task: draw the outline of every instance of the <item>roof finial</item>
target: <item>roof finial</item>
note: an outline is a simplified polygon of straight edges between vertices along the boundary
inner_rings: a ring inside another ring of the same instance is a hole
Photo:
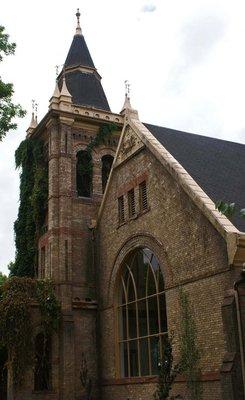
[[[77,17],[77,21],[76,34],[81,35],[82,33],[81,27],[80,24],[80,18],[81,14],[80,13],[79,8],[77,8],[76,17]]]
[[[36,113],[35,118],[36,123],[38,123],[37,119],[38,107],[38,103],[34,101],[34,104],[33,104],[35,108],[35,115]]]
[[[130,84],[128,80],[126,80],[124,81],[125,85],[125,97],[129,99],[130,101]]]

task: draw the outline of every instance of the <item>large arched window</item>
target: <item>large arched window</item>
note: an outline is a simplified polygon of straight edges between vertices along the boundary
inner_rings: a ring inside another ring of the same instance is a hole
[[[76,179],[77,195],[83,197],[91,197],[92,187],[92,159],[91,154],[84,150],[82,150],[77,153],[76,175]]]
[[[51,390],[51,337],[46,337],[43,333],[39,333],[35,339],[35,358],[34,381],[34,390],[39,391]]]
[[[103,193],[104,193],[106,185],[110,172],[112,164],[114,159],[113,156],[109,155],[104,155],[102,158],[102,189]]]
[[[167,333],[167,323],[166,308],[163,276],[161,270],[158,260],[148,248],[140,248],[130,253],[122,266],[119,287],[118,317],[119,327],[119,347],[121,376],[127,377],[136,376],[155,375],[159,373],[159,365],[162,355],[162,351]]]

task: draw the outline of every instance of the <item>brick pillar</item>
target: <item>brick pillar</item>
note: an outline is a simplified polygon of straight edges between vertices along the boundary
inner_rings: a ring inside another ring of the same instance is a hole
[[[59,205],[59,154],[60,150],[59,135],[59,131],[58,122],[55,120],[51,120],[47,127],[49,136],[49,186],[48,209],[48,227],[49,241],[48,245],[49,253],[49,266],[50,274],[55,283],[59,281],[59,239],[58,235],[59,221],[59,211],[58,213]]]
[[[60,288],[60,293],[62,305],[62,309],[67,310],[71,310],[71,302],[72,294],[71,290],[72,270],[71,254],[72,244],[72,172],[73,174],[72,165],[71,131],[71,125],[74,120],[66,119],[60,117],[61,121],[60,130],[60,146],[59,169],[59,266]]]

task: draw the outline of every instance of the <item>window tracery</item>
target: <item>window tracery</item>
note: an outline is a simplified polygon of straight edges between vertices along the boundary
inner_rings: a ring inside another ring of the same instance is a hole
[[[158,368],[162,355],[162,351],[167,333],[167,323],[164,281],[159,263],[152,251],[147,248],[139,248],[128,255],[122,267],[119,286],[118,312],[119,332],[119,341],[118,339],[121,375],[125,377],[153,375],[159,374]]]

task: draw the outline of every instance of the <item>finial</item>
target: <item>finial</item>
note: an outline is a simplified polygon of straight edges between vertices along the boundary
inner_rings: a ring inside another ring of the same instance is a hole
[[[130,101],[130,84],[128,80],[126,80],[124,81],[125,85],[125,97],[129,99]]]
[[[32,100],[32,115],[30,125],[27,130],[27,135],[30,135],[35,128],[36,128],[37,124],[37,122],[35,118],[35,100]]]
[[[60,94],[61,96],[65,96],[70,98],[72,97],[69,91],[68,90],[66,83],[66,80],[65,73],[63,73],[63,79],[62,88]]]
[[[120,113],[120,114],[125,116],[127,121],[127,119],[130,115],[132,117],[130,118],[138,119],[138,114],[137,110],[133,109],[130,102],[130,86],[131,86],[128,80],[126,80],[124,81],[125,87],[125,99],[123,107]]]
[[[34,102],[35,112],[36,113],[35,120],[37,124],[37,117],[38,107],[38,103],[36,102]]]
[[[77,21],[76,34],[81,35],[82,31],[81,32],[80,19],[81,14],[80,13],[79,8],[77,8],[76,17],[77,17]]]

